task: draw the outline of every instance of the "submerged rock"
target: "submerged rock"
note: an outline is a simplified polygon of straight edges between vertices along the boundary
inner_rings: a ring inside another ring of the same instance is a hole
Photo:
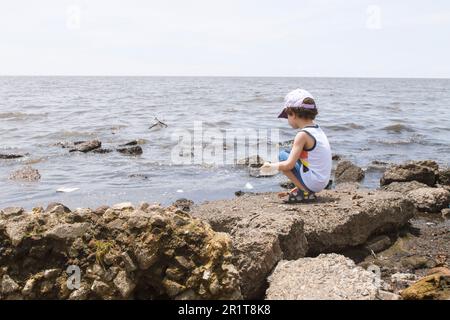
[[[248,166],[253,168],[257,168],[261,167],[264,163],[264,159],[258,155],[254,155],[254,156],[247,157],[239,160],[236,163],[236,165],[241,166]]]
[[[101,148],[102,143],[98,140],[93,140],[89,141],[79,141],[74,143],[74,147],[73,148],[68,151],[70,152],[81,152],[86,153],[92,151],[96,149]]]
[[[335,171],[335,179],[337,183],[350,182],[357,182],[361,181],[364,177],[365,175],[363,170],[349,161],[342,161],[338,163],[338,164]]]
[[[12,173],[9,178],[11,180],[20,181],[31,182],[40,180],[41,176],[38,170],[33,168],[30,166],[26,166]]]
[[[0,159],[15,159],[24,157],[23,155],[13,154],[0,154]]]
[[[429,160],[425,161],[419,161],[409,162],[405,164],[395,165],[390,166],[384,173],[380,181],[380,183],[382,186],[390,184],[394,182],[404,182],[415,181],[423,183],[429,186],[433,186],[435,185],[438,172],[438,166],[436,162]]]
[[[322,254],[315,258],[302,258],[295,261],[281,261],[275,269],[268,279],[269,287],[266,293],[266,299],[271,300],[375,300],[379,292],[379,288],[375,274],[355,265],[353,261],[341,255],[333,254]]]
[[[131,147],[127,147],[117,148],[116,151],[118,151],[120,153],[128,155],[141,155],[143,152],[142,148],[139,146],[133,146]]]
[[[158,206],[140,206],[136,209],[128,204],[121,204],[96,212],[82,208],[67,214],[61,204],[54,204],[45,212],[37,214],[25,213],[20,216],[0,214],[0,265],[6,267],[0,270],[0,299],[18,298],[29,299],[182,299],[187,296],[194,299],[237,299],[242,298],[239,287],[239,275],[232,263],[231,240],[227,234],[214,232],[209,225],[173,207],[165,208]],[[82,273],[80,288],[69,289],[68,282],[67,266],[77,266]]]

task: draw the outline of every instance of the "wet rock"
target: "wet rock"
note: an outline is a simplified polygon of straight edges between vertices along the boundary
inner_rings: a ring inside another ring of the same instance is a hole
[[[411,200],[419,211],[435,213],[439,213],[443,209],[448,208],[450,201],[450,191],[442,188],[431,188],[428,187],[416,189],[407,193],[408,198]]]
[[[236,163],[236,165],[241,166],[248,166],[253,168],[257,168],[261,167],[264,163],[264,159],[258,155],[254,155],[254,156],[247,157],[239,160]]]
[[[146,141],[143,139],[137,139],[139,140],[134,140],[126,143],[124,144],[119,145],[119,147],[124,147],[135,146],[143,144],[145,144]]]
[[[398,192],[404,194],[405,194],[411,191],[422,188],[427,187],[427,185],[426,184],[415,181],[411,181],[407,182],[394,182],[384,186],[380,188],[385,191]]]
[[[315,258],[302,258],[295,261],[281,261],[275,269],[268,279],[269,287],[266,293],[267,300],[375,300],[379,292],[379,288],[376,284],[376,276],[375,274],[355,265],[353,261],[341,255],[333,254],[322,254]]]
[[[16,159],[24,157],[23,155],[13,154],[0,154],[0,159]]]
[[[404,268],[409,269],[407,270],[413,271],[417,269],[433,268],[435,266],[435,262],[426,257],[422,256],[418,256],[414,255],[414,256],[407,257],[402,259],[401,262]]]
[[[405,164],[393,165],[386,170],[380,180],[380,183],[382,186],[390,184],[394,182],[400,182],[417,181],[425,184],[431,187],[436,183],[436,179],[438,166],[436,162],[432,161],[416,161],[414,162],[409,162]]]
[[[378,236],[373,239],[372,239],[365,244],[365,248],[370,252],[378,253],[388,248],[392,243],[391,239],[387,236],[383,235],[384,236]]]
[[[332,156],[332,160],[334,161],[338,161],[341,160],[342,157],[341,156],[337,154],[333,154]]]
[[[31,166],[27,166],[25,167],[20,169],[12,173],[9,178],[11,180],[29,182],[37,181],[40,180],[41,176],[38,170],[31,167]]]
[[[191,210],[193,215],[209,222],[215,231],[230,233],[233,244],[234,263],[238,269],[241,280],[241,291],[246,299],[260,298],[263,294],[267,276],[281,259],[296,259],[304,256],[308,248],[303,229],[303,222],[300,216],[295,216],[292,211],[280,210],[276,204],[270,204],[271,199],[260,195],[245,194],[235,199],[209,202],[195,206]]]
[[[92,140],[90,141],[83,141],[75,142],[73,148],[68,151],[71,152],[81,152],[86,153],[92,151],[96,149],[101,148],[102,143],[98,140]]]
[[[189,212],[194,204],[195,203],[191,200],[184,198],[180,198],[182,199],[178,199],[172,204],[176,207],[184,211]]]
[[[113,152],[113,150],[112,149],[100,148],[96,148],[98,149],[95,149],[91,152],[95,153],[100,154],[105,154]]]
[[[134,146],[130,147],[118,148],[115,150],[118,151],[120,153],[127,155],[141,155],[143,152],[142,148],[139,146]]]
[[[361,181],[364,177],[365,175],[363,170],[349,161],[343,161],[339,162],[335,171],[335,179],[337,183],[350,182],[357,182]]]
[[[435,299],[439,299],[446,300],[450,299],[450,277],[447,275],[438,273],[431,275],[427,276],[421,279],[404,290],[400,293],[401,297],[406,300],[414,300]]]

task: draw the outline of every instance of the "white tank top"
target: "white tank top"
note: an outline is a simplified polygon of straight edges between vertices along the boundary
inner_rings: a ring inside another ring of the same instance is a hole
[[[301,175],[307,187],[314,192],[319,192],[325,188],[329,182],[331,174],[332,164],[332,157],[330,145],[327,137],[318,124],[305,127],[302,130],[311,136],[315,142],[312,148],[308,149],[304,149],[300,157],[300,159],[304,166],[307,167],[307,171],[301,170]]]

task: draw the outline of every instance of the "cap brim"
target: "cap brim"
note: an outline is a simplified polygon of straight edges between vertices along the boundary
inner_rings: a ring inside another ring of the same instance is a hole
[[[284,108],[282,112],[279,114],[278,118],[283,118],[287,119],[288,117],[286,110],[286,108]]]

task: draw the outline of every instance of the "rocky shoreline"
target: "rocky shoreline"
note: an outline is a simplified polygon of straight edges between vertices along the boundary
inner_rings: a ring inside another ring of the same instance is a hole
[[[335,178],[336,188],[319,193],[317,203],[292,205],[283,204],[275,193],[240,193],[236,198],[195,204],[184,198],[167,207],[145,203],[136,204],[126,203],[94,209],[70,209],[61,204],[51,204],[46,208],[34,208],[30,213],[21,208],[6,208],[0,211],[0,299],[373,299],[450,299],[450,240],[449,205],[450,199],[449,168],[440,168],[434,161],[417,161],[388,167],[381,178],[379,190],[368,190],[360,187],[361,171],[351,163],[338,163]],[[69,289],[72,279],[69,266],[78,268],[81,274],[78,285]]]

